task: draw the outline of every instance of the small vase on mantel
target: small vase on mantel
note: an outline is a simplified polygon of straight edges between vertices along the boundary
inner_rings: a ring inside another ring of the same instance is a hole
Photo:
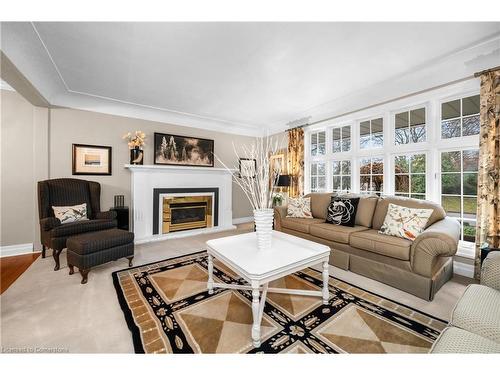
[[[142,150],[137,146],[130,150],[130,164],[135,165],[143,165],[143,150]]]
[[[274,215],[274,210],[269,208],[262,209],[256,209],[253,211],[257,240],[257,246],[259,250],[268,250],[271,246],[272,234]]]

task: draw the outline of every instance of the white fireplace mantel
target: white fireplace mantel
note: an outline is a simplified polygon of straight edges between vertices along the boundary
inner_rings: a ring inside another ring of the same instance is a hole
[[[127,164],[123,167],[131,171],[131,186],[132,228],[135,235],[135,242],[140,243],[182,237],[197,234],[222,231],[236,228],[232,223],[232,173],[235,171],[222,168],[175,166],[151,165],[133,165]],[[218,212],[218,225],[211,228],[205,228],[182,231],[165,234],[153,234],[153,188],[187,188],[191,189],[198,188],[218,188],[219,193]]]

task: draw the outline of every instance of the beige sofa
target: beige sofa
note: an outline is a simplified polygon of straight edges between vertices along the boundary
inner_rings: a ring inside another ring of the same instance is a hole
[[[332,249],[329,262],[334,266],[357,273],[382,282],[430,301],[442,285],[451,278],[453,271],[452,256],[456,253],[460,234],[460,226],[457,220],[447,217],[442,207],[432,202],[396,197],[360,196],[354,227],[349,227],[325,223],[327,208],[334,193],[313,193],[306,196],[311,196],[311,210],[314,218],[307,219],[286,217],[287,210],[286,206],[275,207],[275,229],[293,235],[328,245]],[[432,208],[433,212],[427,224],[426,230],[413,241],[377,233],[384,221],[389,203],[409,207]]]

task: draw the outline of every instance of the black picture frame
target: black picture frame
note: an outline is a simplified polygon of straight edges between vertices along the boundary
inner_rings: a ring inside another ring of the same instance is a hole
[[[83,144],[72,144],[72,175],[112,175],[112,147],[108,146]],[[104,166],[99,170],[99,165],[94,162],[98,159],[95,156],[98,155],[100,164],[100,156],[98,153],[94,154],[94,161],[90,157],[87,165],[87,155],[91,154],[84,154],[84,148],[85,149],[95,149],[105,153],[104,154],[107,160],[103,162]],[[82,155],[84,163],[82,165]],[[80,154],[81,151],[83,154]]]
[[[242,177],[255,178],[255,175],[257,170],[257,166],[256,159],[246,158],[239,158],[238,164],[239,166],[239,177],[242,178]],[[243,176],[241,172],[242,172],[242,161],[246,162],[250,162],[253,161],[254,165],[254,170],[255,172],[253,176]]]
[[[161,165],[182,166],[203,167],[214,167],[214,140],[196,137],[178,135],[167,133],[160,133],[154,132],[154,165]],[[175,159],[169,158],[165,155],[165,148],[170,148],[170,152],[175,154]],[[163,144],[163,138],[165,138],[167,144]],[[171,145],[171,137],[173,140],[174,146]],[[196,160],[194,157],[194,152],[196,155]],[[199,161],[201,157],[202,162]]]

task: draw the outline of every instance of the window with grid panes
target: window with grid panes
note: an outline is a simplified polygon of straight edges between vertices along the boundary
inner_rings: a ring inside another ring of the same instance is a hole
[[[379,195],[383,193],[384,180],[383,171],[384,165],[384,161],[383,157],[374,157],[370,158],[361,158],[359,164],[360,186],[360,193],[373,193]]]
[[[422,153],[410,155],[398,155],[394,157],[394,177],[395,195],[419,199],[426,199],[426,155]]]
[[[346,192],[351,190],[351,160],[336,160],[332,162],[332,191],[344,191]]]
[[[480,124],[479,112],[480,106],[479,95],[472,96],[446,102],[441,104],[441,138],[444,139],[468,136],[479,134]]]

